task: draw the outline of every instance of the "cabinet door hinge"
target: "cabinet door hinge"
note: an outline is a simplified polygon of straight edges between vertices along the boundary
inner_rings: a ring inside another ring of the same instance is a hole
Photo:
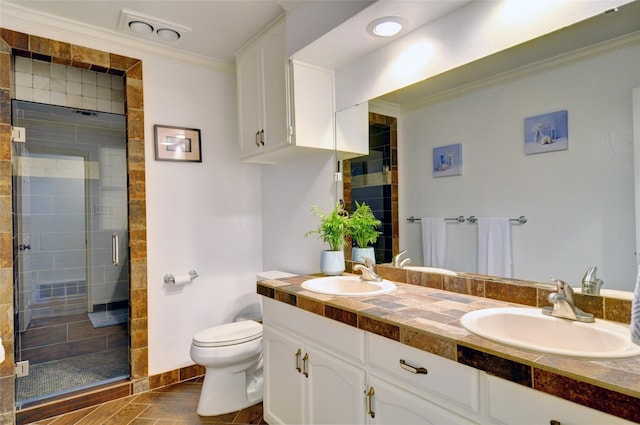
[[[29,375],[29,362],[27,359],[26,361],[22,361],[18,362],[15,363],[15,377],[24,377]]]
[[[293,126],[289,126],[288,128],[287,141],[288,144],[293,144],[294,140],[294,130]]]
[[[18,142],[22,143],[26,142],[26,131],[24,127],[13,127],[12,125],[11,130],[11,141],[14,142]]]

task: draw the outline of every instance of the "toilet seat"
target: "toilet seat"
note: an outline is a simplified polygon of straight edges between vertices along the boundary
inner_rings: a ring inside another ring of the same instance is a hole
[[[197,333],[193,337],[193,345],[201,347],[220,347],[241,344],[262,337],[263,328],[261,324],[247,319],[246,321],[234,322],[221,325],[205,329]]]

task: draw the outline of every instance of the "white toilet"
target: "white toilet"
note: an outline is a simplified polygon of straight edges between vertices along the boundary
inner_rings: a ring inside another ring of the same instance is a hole
[[[213,327],[200,331],[193,336],[190,352],[191,357],[194,362],[207,368],[197,410],[200,416],[211,416],[225,414],[245,408],[262,401],[263,392],[262,361],[262,349],[263,331],[262,324],[252,320],[245,320]]]

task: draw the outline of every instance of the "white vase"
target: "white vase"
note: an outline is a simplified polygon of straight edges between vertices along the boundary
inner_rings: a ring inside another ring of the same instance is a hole
[[[352,260],[361,263],[365,263],[365,258],[369,258],[375,265],[375,252],[373,247],[360,248],[358,247],[352,247]]]
[[[338,275],[342,274],[345,270],[345,264],[344,253],[342,250],[338,251],[333,251],[325,250],[321,252],[320,268],[321,272],[325,275]]]

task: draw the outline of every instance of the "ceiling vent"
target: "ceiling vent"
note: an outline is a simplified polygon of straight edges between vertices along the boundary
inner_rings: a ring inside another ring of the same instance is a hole
[[[174,44],[179,42],[187,33],[192,32],[190,28],[156,18],[150,17],[137,12],[122,9],[119,25],[119,30],[125,33],[153,40]]]

